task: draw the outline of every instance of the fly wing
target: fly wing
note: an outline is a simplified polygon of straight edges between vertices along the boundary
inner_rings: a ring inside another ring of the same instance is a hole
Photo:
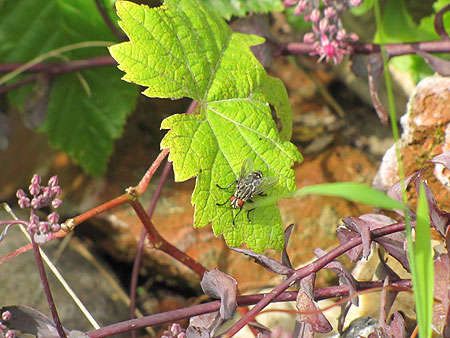
[[[239,181],[242,181],[246,179],[253,170],[253,161],[251,158],[247,158],[243,163],[241,169],[240,175],[239,177]]]
[[[277,176],[269,176],[267,177],[263,177],[260,185],[257,187],[253,196],[254,196],[258,195],[262,193],[266,190],[277,184],[279,180],[279,177]]]

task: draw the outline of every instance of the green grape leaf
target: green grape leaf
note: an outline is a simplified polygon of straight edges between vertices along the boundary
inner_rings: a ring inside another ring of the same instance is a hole
[[[134,108],[138,92],[136,87],[120,80],[120,71],[113,67],[104,67],[83,70],[54,77],[52,82],[44,117],[40,130],[47,133],[51,144],[67,153],[82,166],[84,170],[92,174],[101,174],[106,171],[107,161],[113,150],[113,143],[122,133],[127,116]],[[27,62],[39,56],[64,46],[92,41],[115,41],[116,39],[100,15],[93,1],[74,0],[49,1],[45,0],[4,1],[0,6],[0,53],[3,62]],[[67,61],[91,58],[96,56],[109,55],[104,43],[93,42],[91,48],[74,49],[44,61]],[[21,110],[26,110],[26,101],[33,97],[33,91],[41,90],[38,83],[33,86],[28,86],[9,92],[8,99],[11,104]]]
[[[162,122],[162,129],[170,129],[161,143],[161,148],[170,148],[169,160],[173,162],[176,181],[181,181],[197,177],[191,203],[195,206],[194,217],[194,227],[203,227],[212,222],[215,235],[223,234],[228,245],[235,247],[245,242],[250,249],[261,253],[266,247],[282,250],[284,239],[280,213],[275,203],[258,209],[257,204],[264,196],[256,196],[253,200],[256,204],[246,203],[237,217],[238,210],[231,207],[229,202],[222,206],[215,205],[228,200],[234,191],[234,185],[226,191],[218,188],[216,184],[225,187],[239,178],[240,169],[247,157],[254,161],[254,170],[261,170],[264,176],[278,176],[278,183],[266,191],[269,196],[281,196],[296,189],[292,167],[295,161],[301,162],[302,158],[296,147],[288,141],[291,135],[292,115],[285,87],[280,80],[270,77],[251,52],[249,47],[264,42],[258,37],[232,32],[218,14],[202,5],[198,0],[167,0],[163,6],[151,9],[145,6],[123,1],[117,3],[116,7],[121,20],[120,25],[131,41],[109,47],[111,54],[119,62],[119,68],[126,72],[123,79],[148,87],[144,92],[146,96],[173,98],[190,97],[198,102],[198,112],[192,115],[178,114],[169,117]],[[273,109],[282,126],[280,134],[272,117]]]
[[[213,9],[223,17],[227,20],[230,20],[232,16],[241,17],[245,16],[248,12],[262,13],[266,13],[276,11],[283,11],[284,7],[281,0],[217,0],[213,1],[209,0],[202,0],[203,5],[208,6]]]

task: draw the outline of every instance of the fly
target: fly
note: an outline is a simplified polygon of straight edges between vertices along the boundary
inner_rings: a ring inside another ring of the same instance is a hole
[[[233,218],[233,226],[236,218],[242,210],[243,206],[247,202],[255,204],[252,200],[253,197],[259,195],[264,196],[264,191],[275,185],[278,181],[278,176],[273,176],[263,177],[262,171],[253,171],[253,162],[251,158],[249,158],[243,163],[238,180],[234,181],[224,188],[216,184],[217,187],[223,190],[226,190],[234,184],[236,184],[233,195],[228,200],[223,203],[216,203],[216,205],[221,206],[225,205],[229,201],[232,208],[236,209],[239,208],[238,213]],[[256,208],[252,208],[247,213],[247,218],[250,223],[249,213]]]

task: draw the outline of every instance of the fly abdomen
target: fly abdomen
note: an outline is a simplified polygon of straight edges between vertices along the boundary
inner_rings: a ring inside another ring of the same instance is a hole
[[[239,180],[235,190],[235,197],[243,201],[244,202],[250,199],[255,196],[255,193],[260,185],[262,181],[262,172],[260,171],[251,172],[244,180]]]

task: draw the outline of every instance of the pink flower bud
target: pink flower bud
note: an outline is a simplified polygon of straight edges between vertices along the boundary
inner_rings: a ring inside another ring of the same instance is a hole
[[[350,0],[350,2],[351,6],[356,7],[357,7],[364,1],[362,0]]]
[[[38,184],[33,183],[29,186],[29,190],[31,194],[31,195],[35,196],[39,194],[40,192],[40,185]]]
[[[171,324],[170,328],[170,332],[174,335],[178,335],[181,331],[181,326],[179,324],[175,323]]]
[[[39,231],[43,234],[45,234],[49,232],[50,228],[50,224],[48,222],[42,221],[40,222],[39,223]]]
[[[28,229],[27,229],[30,234],[32,234],[36,233],[36,232],[38,229],[38,225],[35,223],[31,223],[28,225]]]
[[[323,34],[327,32],[329,26],[329,22],[328,19],[325,18],[321,20],[319,24],[319,28],[320,32],[321,33]]]
[[[320,13],[318,9],[315,9],[311,12],[310,17],[310,18],[313,23],[317,23],[319,21],[320,17]]]
[[[59,221],[59,217],[58,213],[54,212],[53,212],[48,215],[47,219],[49,222],[49,223],[53,225],[53,224],[57,224]]]
[[[5,338],[15,338],[15,334],[13,330],[8,330],[5,335]]]
[[[336,14],[336,10],[332,7],[327,7],[324,12],[325,17],[329,19],[330,18],[334,17]]]
[[[38,224],[39,222],[39,216],[35,214],[31,214],[29,220],[30,224]]]
[[[55,186],[51,188],[52,195],[53,197],[57,197],[60,196],[61,192],[61,190],[60,186]]]
[[[39,198],[36,197],[32,199],[31,202],[31,207],[35,209],[39,209],[40,205],[40,203]]]
[[[306,33],[303,37],[303,42],[309,44],[313,43],[315,40],[315,35],[313,33],[309,32],[310,33]]]
[[[57,223],[56,224],[52,224],[51,227],[51,231],[53,232],[57,232],[61,230],[61,225]]]
[[[54,199],[51,204],[52,204],[52,207],[56,209],[57,208],[62,204],[62,201],[59,199]]]
[[[356,33],[352,33],[349,35],[349,39],[354,42],[358,40],[359,39],[358,35],[354,34]]]
[[[30,204],[30,199],[27,197],[23,197],[18,200],[18,204],[21,209],[28,208],[30,207],[31,203]]]
[[[40,185],[41,181],[41,179],[40,175],[36,174],[34,174],[31,180],[31,183],[35,185]]]
[[[49,187],[45,187],[43,190],[43,196],[46,198],[50,198],[51,196],[51,189]]]
[[[27,196],[23,189],[18,189],[16,193],[16,197],[19,199],[24,197],[28,197]]]
[[[4,311],[1,316],[2,320],[7,321],[9,321],[11,317],[11,312],[9,311]]]
[[[48,186],[53,187],[57,186],[58,184],[58,179],[57,175],[55,175],[51,177],[48,182]]]
[[[346,38],[347,34],[345,30],[346,29],[341,29],[337,32],[336,39],[339,40],[344,40]]]
[[[308,3],[307,0],[300,0],[297,7],[294,12],[294,15],[298,15],[303,13],[307,8],[308,7]]]

